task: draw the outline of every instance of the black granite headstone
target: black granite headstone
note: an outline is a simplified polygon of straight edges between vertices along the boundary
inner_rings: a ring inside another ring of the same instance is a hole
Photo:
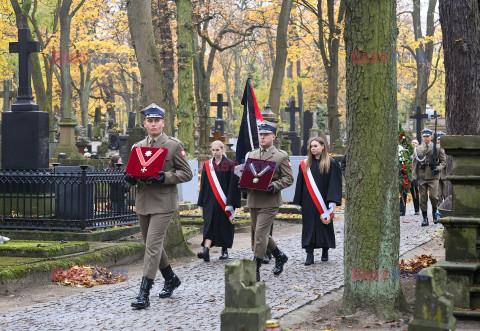
[[[71,180],[66,179],[58,182],[55,185],[55,209],[57,219],[80,219],[82,216],[82,211],[84,211],[87,218],[92,218],[94,210],[94,183],[89,183],[85,184],[86,189],[85,194],[85,206],[80,205],[82,201],[81,196],[81,188],[80,181],[73,177]],[[55,174],[78,174],[82,173],[82,169],[78,166],[56,166],[54,170]],[[85,171],[90,172],[94,170],[94,166],[89,166]]]
[[[2,113],[2,168],[12,170],[30,170],[45,169],[49,167],[49,117],[48,113],[40,111],[38,106],[33,100],[31,85],[30,53],[39,51],[39,43],[30,40],[30,29],[19,29],[19,41],[10,43],[10,53],[19,53],[19,84],[17,100],[11,107],[12,111]]]
[[[93,124],[89,123],[87,125],[87,135],[90,140],[92,140],[93,136]]]
[[[289,112],[290,114],[290,130],[287,134],[288,139],[292,141],[291,146],[292,155],[300,155],[301,149],[301,141],[295,129],[295,113],[298,112],[300,113],[301,109],[300,107],[296,107],[295,104],[295,99],[293,98],[292,97],[288,107],[285,108],[285,112]]]
[[[217,94],[217,101],[215,102],[211,102],[210,105],[213,106],[217,107],[217,117],[215,121],[214,128],[214,132],[219,131],[223,137],[224,133],[225,134],[224,126],[223,111],[223,107],[229,105],[229,103],[223,101],[223,94]]]
[[[307,155],[308,150],[308,143],[309,139],[310,131],[313,125],[313,115],[311,111],[307,110],[303,113],[304,118],[303,123],[304,123],[303,132],[303,143],[301,151],[302,156],[303,155]]]
[[[127,162],[127,141],[128,135],[119,135],[119,154],[124,162]]]
[[[120,147],[119,135],[115,133],[113,133],[109,135],[109,147],[108,145],[109,150],[118,150]]]
[[[136,113],[134,112],[129,112],[128,115],[128,122],[127,126],[126,133],[129,134],[135,126],[136,118]]]

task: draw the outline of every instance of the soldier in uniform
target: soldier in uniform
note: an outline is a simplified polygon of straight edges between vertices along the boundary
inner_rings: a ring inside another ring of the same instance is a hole
[[[257,281],[260,281],[260,268],[267,249],[272,253],[275,259],[275,266],[273,270],[274,275],[279,275],[282,273],[284,264],[287,262],[288,258],[278,247],[270,234],[270,230],[282,201],[281,190],[285,189],[293,184],[294,179],[288,155],[285,151],[278,149],[272,145],[276,137],[276,124],[265,121],[259,126],[259,138],[260,148],[249,152],[245,158],[261,159],[276,162],[276,168],[271,182],[265,191],[249,189],[247,195],[247,207],[250,209],[252,225],[254,229],[254,260],[256,263],[256,271]]]
[[[446,181],[446,175],[447,175],[446,171],[446,167],[444,167],[440,172],[439,184],[438,189],[438,205],[439,205],[447,198]],[[444,133],[440,131],[437,135],[437,144],[440,145],[440,137],[445,136],[445,133]],[[444,149],[442,148],[443,153],[444,153]]]
[[[440,175],[440,171],[446,166],[446,159],[444,151],[437,145],[437,151],[438,159],[434,161],[433,154],[433,144],[436,142],[432,142],[432,131],[428,129],[422,130],[422,137],[423,143],[414,149],[414,157],[412,167],[412,171],[413,179],[418,181],[420,200],[420,208],[422,212],[423,219],[422,226],[428,226],[427,207],[427,201],[429,196],[432,207],[432,215],[434,224],[437,224],[437,217],[436,213],[437,209],[438,189],[438,183]]]
[[[168,150],[163,170],[158,172],[159,177],[136,180],[133,176],[126,174],[125,181],[132,186],[136,186],[136,197],[135,206],[138,216],[143,239],[146,246],[144,260],[143,275],[139,294],[131,306],[137,309],[144,309],[150,305],[149,296],[158,268],[165,280],[163,290],[159,293],[160,298],[170,297],[175,289],[180,286],[181,281],[174,273],[170,265],[163,246],[166,233],[174,213],[178,208],[178,193],[176,184],[190,181],[193,176],[187,160],[186,154],[180,141],[163,133],[164,123],[164,110],[157,105],[153,104],[143,110],[144,120],[143,124],[147,131],[148,135],[145,139],[137,143],[132,147],[153,147],[164,148]]]

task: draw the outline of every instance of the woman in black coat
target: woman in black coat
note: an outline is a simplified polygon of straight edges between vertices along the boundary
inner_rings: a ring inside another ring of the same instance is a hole
[[[204,247],[203,251],[198,253],[197,257],[207,262],[210,261],[209,249],[214,246],[223,248],[219,259],[228,259],[228,248],[232,248],[234,233],[234,226],[227,215],[224,209],[220,204],[217,199],[212,188],[207,172],[205,163],[202,170],[200,191],[197,205],[203,209],[203,214],[204,222],[202,247]],[[209,162],[213,166],[216,177],[220,186],[226,197],[226,206],[236,208],[240,207],[241,199],[240,192],[236,186],[231,184],[234,174],[234,163],[224,156],[224,144],[220,141],[214,141],[211,145],[213,157]]]
[[[334,227],[330,215],[333,211],[335,207],[341,205],[342,199],[342,174],[338,162],[328,156],[328,149],[323,139],[319,137],[309,140],[308,156],[304,163],[304,168],[306,172],[310,169],[314,182],[311,186],[316,185],[324,201],[326,210],[324,211],[329,215],[326,219],[322,220],[320,213],[308,189],[304,174],[301,165],[298,175],[295,194],[293,202],[298,208],[302,210],[302,248],[305,248],[307,255],[305,265],[310,265],[314,263],[314,257],[313,253],[315,248],[322,248],[322,261],[328,261],[328,248],[336,248],[335,241]]]

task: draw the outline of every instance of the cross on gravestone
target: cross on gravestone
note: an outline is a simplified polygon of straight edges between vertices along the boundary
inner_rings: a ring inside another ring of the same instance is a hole
[[[12,81],[10,80],[4,80],[3,84],[4,88],[3,91],[0,91],[0,98],[3,98],[3,112],[10,111],[12,100],[16,97],[17,93],[16,91],[12,90]]]
[[[300,107],[296,107],[295,104],[295,99],[293,98],[292,97],[289,105],[290,106],[285,108],[285,112],[289,112],[290,114],[290,132],[295,132],[295,113],[298,112],[300,113],[301,109]]]
[[[217,118],[215,121],[214,131],[218,131],[223,135],[225,134],[224,129],[223,110],[223,106],[227,107],[229,104],[228,102],[224,102],[223,99],[223,94],[217,94],[217,101],[215,102],[211,102],[210,105],[216,107],[217,107]]]
[[[9,42],[9,53],[18,53],[19,61],[19,83],[17,101],[12,106],[12,111],[38,111],[39,107],[33,100],[31,84],[31,68],[30,53],[40,52],[40,46],[39,42],[31,41],[30,29],[18,29],[18,42]]]
[[[295,112],[299,112],[300,114],[301,109],[300,107],[296,107],[295,104],[295,98],[291,97],[290,100],[289,107],[285,107],[285,112],[289,112],[290,114],[290,130],[288,133],[288,139],[292,140],[291,147],[291,151],[293,155],[300,155],[301,151],[301,141],[295,130]]]
[[[423,140],[421,140],[422,134],[421,135],[422,129],[422,119],[430,117],[427,115],[429,114],[422,114],[420,105],[418,106],[416,110],[416,114],[414,116],[410,116],[411,119],[415,119],[416,121],[415,125],[416,125],[417,140],[420,142]]]
[[[215,131],[213,136],[209,138],[209,141],[212,142],[218,140],[223,141],[221,142],[225,142],[225,137],[221,132],[217,130],[218,131]]]

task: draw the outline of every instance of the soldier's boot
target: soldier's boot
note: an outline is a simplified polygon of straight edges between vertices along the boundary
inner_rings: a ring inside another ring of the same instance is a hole
[[[262,261],[263,264],[268,264],[272,258],[272,253],[268,250],[267,249],[264,259]]]
[[[432,213],[433,223],[436,224],[438,223],[437,210],[438,209],[432,209]]]
[[[256,264],[256,281],[259,282],[260,282],[260,268],[262,264],[262,259],[260,259],[256,257],[255,256],[253,260]]]
[[[164,269],[160,269],[161,273],[165,280],[164,286],[162,290],[159,294],[160,299],[161,298],[165,298],[170,297],[173,293],[173,291],[181,285],[181,282],[177,275],[175,275],[170,265]]]
[[[205,262],[209,262],[210,260],[209,248],[208,247],[204,247],[203,251],[196,254],[199,259],[203,259]]]
[[[427,211],[422,211],[423,221],[421,224],[421,226],[428,226],[429,224],[427,215]]]
[[[228,249],[226,248],[222,248],[221,255],[219,257],[220,260],[223,260],[228,259]]]
[[[154,283],[154,280],[146,277],[142,277],[142,278],[139,295],[136,298],[131,304],[131,308],[132,307],[136,309],[144,309],[150,306],[149,296],[150,292],[151,289]]]
[[[325,261],[324,262],[328,261],[328,249],[330,248],[326,247],[324,247],[323,246],[322,251],[321,261]]]
[[[275,258],[275,266],[273,270],[274,275],[279,275],[283,272],[283,268],[284,264],[288,261],[288,257],[282,252],[277,247],[272,253]]]
[[[306,266],[314,264],[314,257],[313,250],[308,250],[306,251],[307,255],[304,265],[305,264]]]

